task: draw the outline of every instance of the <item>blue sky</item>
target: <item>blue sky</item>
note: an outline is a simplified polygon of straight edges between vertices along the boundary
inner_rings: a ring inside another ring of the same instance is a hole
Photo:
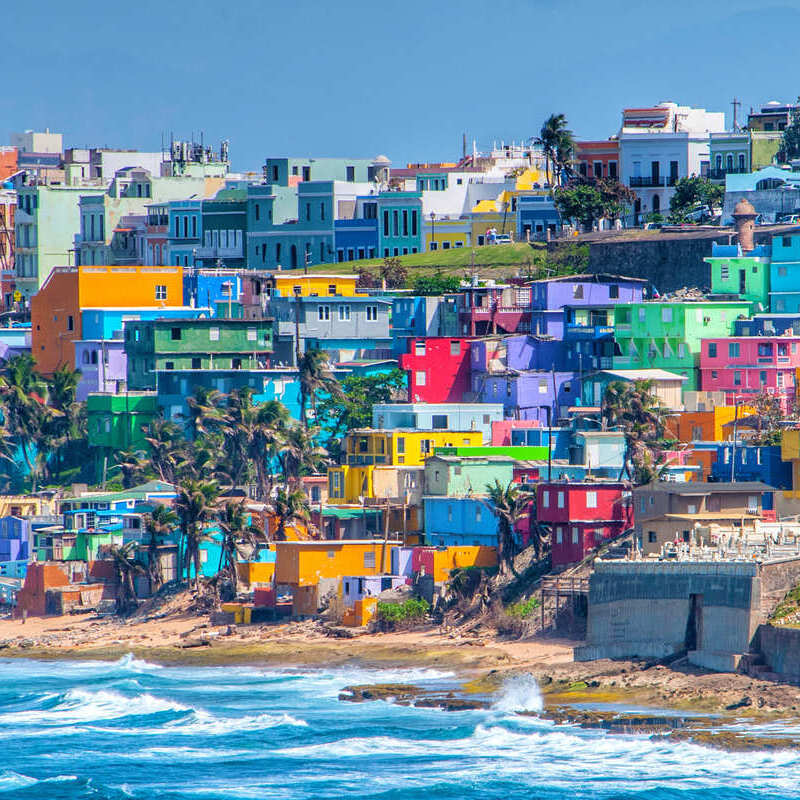
[[[163,132],[185,138],[202,128],[207,142],[229,137],[234,169],[259,168],[267,155],[371,157],[384,152],[398,165],[409,160],[442,160],[458,157],[462,132],[482,145],[534,135],[549,112],[564,112],[580,138],[604,138],[617,131],[622,107],[672,100],[730,113],[734,94],[747,109],[772,99],[791,100],[798,96],[796,31],[800,29],[800,0],[758,4],[748,0],[671,0],[667,2],[603,0],[424,0],[339,0],[193,0],[189,3],[137,0],[122,4],[96,0],[41,0],[34,4],[14,3],[14,11],[5,17],[0,63],[5,80],[0,117],[0,144],[12,130],[48,128],[64,132],[66,145],[92,144],[158,150]]]

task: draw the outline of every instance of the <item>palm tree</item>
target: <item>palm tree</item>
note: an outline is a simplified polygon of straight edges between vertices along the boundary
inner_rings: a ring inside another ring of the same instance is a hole
[[[286,540],[286,527],[293,522],[310,522],[310,509],[307,496],[301,488],[291,488],[287,486],[278,488],[273,505],[275,516],[277,521],[276,540]]]
[[[178,425],[159,417],[152,421],[145,430],[145,439],[150,446],[149,458],[153,469],[161,480],[170,483],[175,483],[181,456],[182,447],[184,442]]]
[[[620,478],[627,472],[628,477],[637,482],[648,482],[658,475],[656,467],[660,450],[658,443],[663,439],[666,423],[667,409],[652,391],[652,382],[647,380],[637,380],[632,382],[613,381],[608,385],[603,399],[601,416],[605,427],[614,426],[624,431],[626,442],[625,453]]]
[[[328,354],[324,350],[312,349],[306,351],[301,357],[298,365],[300,386],[301,421],[307,429],[309,425],[306,411],[309,401],[316,420],[316,410],[317,394],[322,393],[334,398],[339,398],[343,396],[340,384],[329,368],[330,362]]]
[[[218,522],[223,534],[220,562],[220,570],[224,572],[229,581],[234,599],[238,592],[238,576],[237,565],[240,555],[246,559],[252,559],[258,551],[258,537],[259,531],[254,527],[248,524],[244,508],[241,503],[228,502],[225,506]]]
[[[215,509],[214,504],[218,495],[218,484],[214,481],[204,481],[188,479],[178,489],[178,495],[175,506],[179,517],[184,550],[183,565],[188,581],[192,564],[195,568],[194,587],[196,591],[199,585],[200,563],[200,544],[207,539],[205,531],[206,524],[214,517]]]
[[[129,450],[116,452],[115,457],[116,462],[120,469],[122,477],[122,485],[124,489],[129,489],[145,481],[150,473],[151,469],[151,463],[145,451],[139,450],[137,451]]]
[[[528,511],[533,498],[529,493],[521,491],[515,483],[511,482],[504,488],[497,478],[493,484],[487,484],[486,488],[488,497],[488,501],[482,501],[498,519],[497,548],[498,564],[501,574],[507,574],[513,559],[515,547],[514,543],[513,532],[516,525]]]
[[[47,448],[49,441],[46,431],[46,424],[51,415],[46,403],[47,389],[46,381],[35,371],[35,360],[28,354],[22,354],[11,359],[5,364],[0,375],[0,400],[7,430],[19,448],[31,476],[32,488],[35,492],[38,475],[47,459]]]
[[[158,551],[159,541],[171,533],[178,523],[179,519],[177,514],[170,508],[164,505],[156,505],[150,513],[145,515],[143,519],[145,530],[149,534],[148,543],[148,572],[151,594],[155,593],[160,587],[163,581],[160,559]]]
[[[109,546],[109,552],[113,561],[118,583],[117,596],[117,609],[119,614],[126,614],[136,606],[136,593],[134,583],[134,575],[144,573],[144,569],[141,564],[137,562],[135,558],[137,546],[135,542],[131,541],[123,545],[113,544]]]
[[[257,409],[250,456],[255,466],[260,500],[267,500],[270,496],[273,488],[272,477],[272,468],[279,457],[283,447],[287,440],[287,435],[291,427],[289,411],[280,401],[268,401],[259,405]]]
[[[564,114],[551,114],[542,125],[539,136],[535,138],[536,143],[542,146],[544,151],[547,183],[551,185],[550,174],[550,165],[553,165],[555,181],[556,185],[560,185],[560,172],[569,166],[574,148],[574,137],[572,131],[567,128],[567,121]]]
[[[309,429],[297,424],[285,429],[282,441],[280,451],[284,475],[289,484],[296,484],[302,475],[309,473],[315,474],[320,472],[326,461],[327,451],[315,443],[315,438],[319,431],[318,427]]]
[[[187,404],[189,408],[188,421],[189,434],[191,439],[196,439],[198,435],[219,429],[224,421],[224,407],[225,395],[218,390],[205,387],[197,387],[193,396],[187,398]]]
[[[80,371],[72,369],[65,364],[59,366],[46,382],[48,403],[51,413],[42,434],[48,441],[47,450],[55,453],[57,476],[61,472],[64,448],[73,456],[73,464],[76,456],[79,462],[83,454],[75,451],[73,444],[85,438],[85,423],[86,419],[85,404],[76,401],[77,388],[81,378]]]

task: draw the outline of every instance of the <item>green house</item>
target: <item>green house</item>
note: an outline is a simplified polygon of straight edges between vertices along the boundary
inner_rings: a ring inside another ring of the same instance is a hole
[[[483,456],[441,455],[436,454],[428,459],[425,464],[424,494],[435,496],[461,496],[473,494],[486,494],[486,485],[493,485],[497,480],[504,488],[513,480],[514,458],[493,455]]]
[[[650,301],[642,303],[621,304],[615,308],[615,337],[618,351],[613,360],[614,369],[662,369],[688,378],[682,389],[692,391],[699,389],[698,361],[702,339],[728,336],[732,334],[734,322],[737,318],[750,316],[751,303],[740,301],[709,301],[683,302]]]
[[[139,321],[125,325],[125,349],[127,357],[128,387],[135,390],[153,390],[157,388],[156,374],[160,371],[267,369],[273,349],[273,323],[271,319],[258,320],[207,318],[201,319]]]
[[[435,455],[443,455],[463,457],[480,457],[497,456],[512,460],[527,461],[546,460],[548,456],[548,446],[542,446],[514,445],[504,446],[485,446],[477,447],[467,446],[445,447],[436,447],[434,451]]]
[[[714,294],[738,295],[741,299],[761,305],[761,310],[769,310],[770,279],[771,261],[766,251],[759,247],[756,252],[763,254],[743,256],[738,252],[738,246],[719,246],[715,244],[712,250],[712,256],[704,259],[711,267],[711,287]]]

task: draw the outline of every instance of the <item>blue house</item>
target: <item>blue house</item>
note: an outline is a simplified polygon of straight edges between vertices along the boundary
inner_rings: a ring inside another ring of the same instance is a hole
[[[781,460],[781,446],[759,446],[728,443],[716,446],[717,456],[711,468],[711,481],[729,482],[732,478],[737,481],[758,481],[782,490],[792,490],[792,462]]]
[[[374,218],[336,219],[334,223],[334,234],[336,257],[338,262],[375,258],[378,251],[378,220]]]
[[[82,323],[83,339],[90,341],[106,341],[114,339],[121,339],[125,323],[136,321],[160,319],[193,319],[212,315],[212,309],[208,307],[187,307],[139,308],[90,308],[82,310]]]
[[[755,314],[751,318],[734,320],[733,336],[779,336],[788,332],[794,335],[800,335],[800,312],[794,313],[775,313]]]
[[[458,336],[457,315],[457,299],[455,295],[429,297],[403,296],[393,298],[391,317],[393,343],[392,347],[395,357],[408,352],[408,343],[411,338],[429,337]]]
[[[378,233],[378,255],[382,257],[399,256],[422,252],[422,205],[421,192],[416,192],[384,192],[377,196]]]
[[[170,265],[178,265],[186,267],[195,267],[195,258],[197,249],[201,246],[203,237],[202,224],[202,200],[181,200],[168,203],[168,228],[167,259]]]
[[[236,270],[212,270],[201,269],[183,274],[183,302],[185,306],[209,308],[215,308],[215,303],[231,301],[238,302],[242,289],[242,284],[240,272]]]
[[[31,556],[31,524],[29,520],[13,516],[0,518],[0,562],[8,562],[27,561]]]
[[[482,500],[476,497],[427,497],[423,497],[425,542],[429,545],[440,546],[497,546],[498,519]]]
[[[549,231],[552,235],[561,229],[562,224],[560,215],[551,194],[521,195],[517,198],[516,209],[516,224],[518,241],[528,241],[536,239],[544,239]]]
[[[571,429],[566,427],[541,427],[533,428],[511,429],[511,446],[540,446],[547,447],[552,441],[552,459],[568,459],[570,454],[570,447],[573,441],[573,434]]]
[[[800,312],[800,239],[800,235],[773,236],[772,243],[772,258],[770,268],[770,311],[774,313],[787,313],[792,314]],[[767,249],[757,245],[756,251],[747,255],[758,255],[758,251]]]

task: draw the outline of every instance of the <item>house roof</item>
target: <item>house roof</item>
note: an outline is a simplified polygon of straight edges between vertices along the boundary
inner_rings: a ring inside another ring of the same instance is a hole
[[[675,494],[687,496],[698,496],[716,493],[774,492],[775,488],[762,482],[756,481],[728,482],[704,482],[676,483],[659,481],[638,487],[635,491],[655,491],[670,494]]]
[[[608,273],[582,273],[577,275],[559,276],[535,280],[531,284],[543,284],[559,282],[570,282],[574,283],[589,282],[601,283],[619,281],[646,284],[651,283],[647,279]]]
[[[662,515],[668,519],[683,520],[687,521],[696,520],[708,520],[706,521],[721,520],[758,519],[760,514],[747,512],[739,513],[722,511],[718,512],[702,512],[694,514],[678,514],[670,513]]]
[[[608,374],[622,379],[631,381],[640,380],[672,380],[687,381],[687,377],[661,369],[641,369],[635,370],[602,370],[597,374]]]
[[[515,461],[511,456],[490,455],[482,456],[471,456],[443,455],[437,454],[428,458],[426,463],[436,460],[459,464],[470,463],[499,463],[506,464]]]

